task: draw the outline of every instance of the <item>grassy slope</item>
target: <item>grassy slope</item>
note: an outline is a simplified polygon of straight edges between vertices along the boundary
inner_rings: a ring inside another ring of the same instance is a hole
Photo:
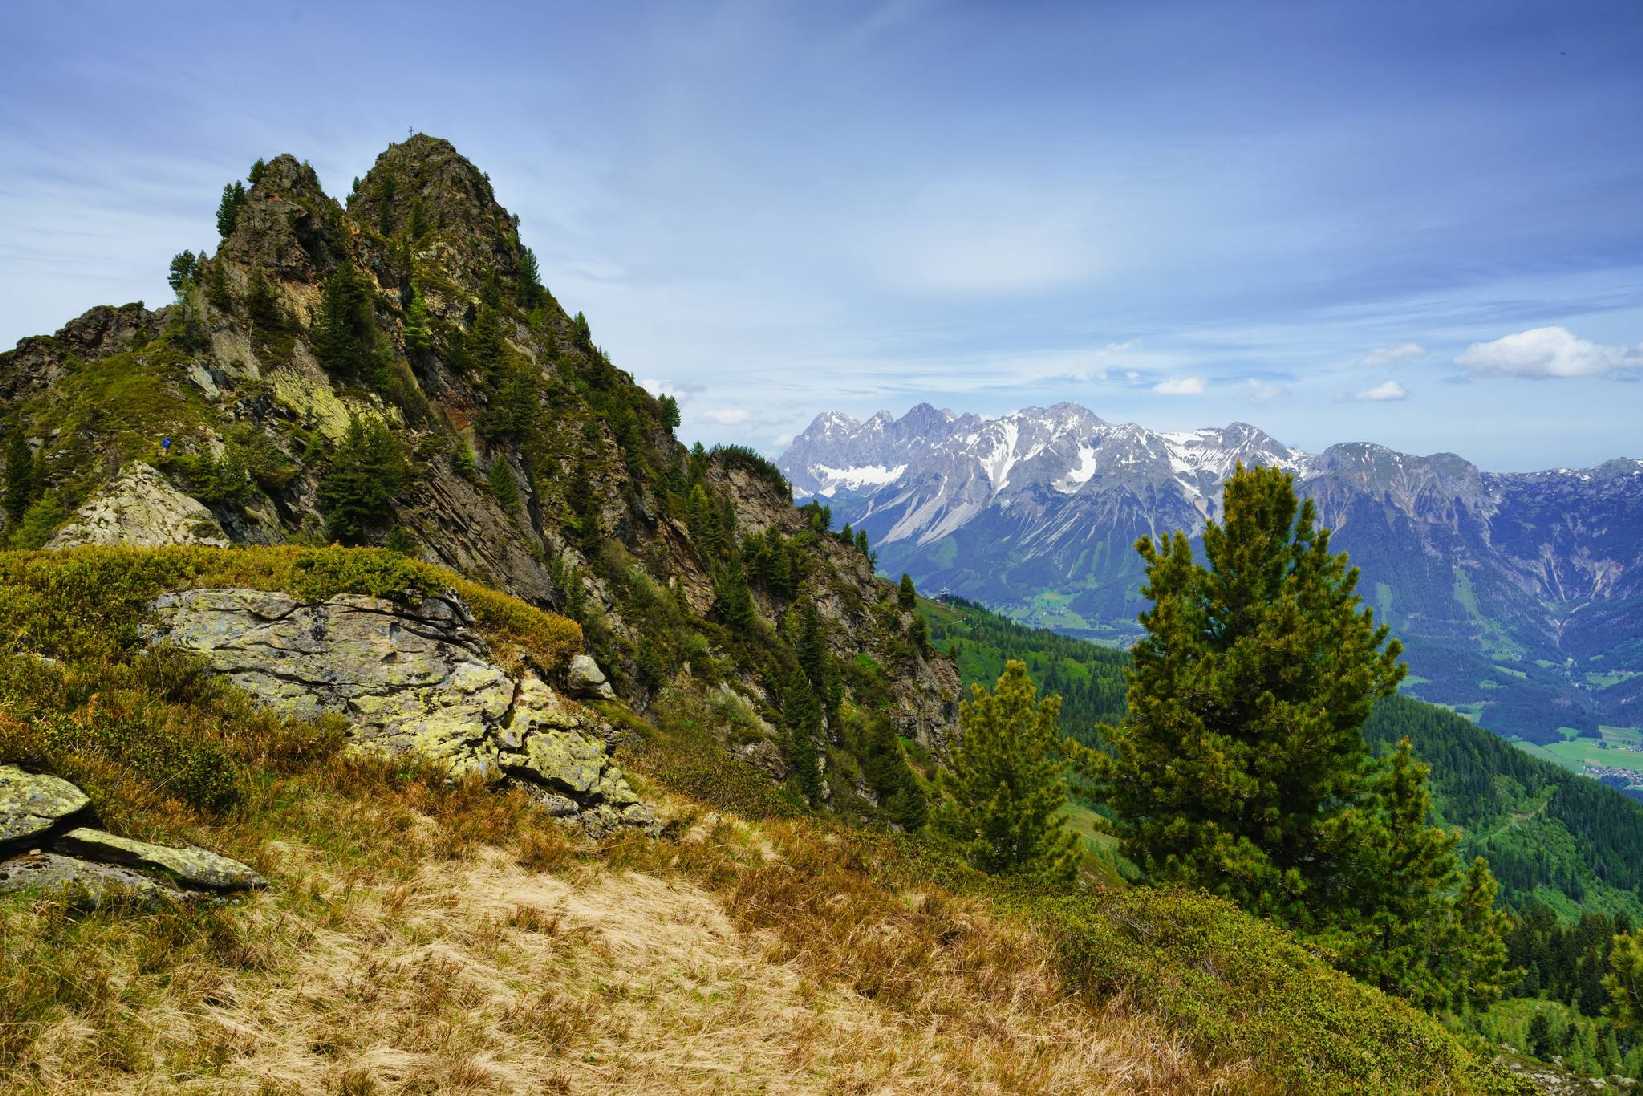
[[[1277,930],[1215,900],[1132,887],[1058,897],[1014,892],[956,866],[927,843],[849,828],[806,815],[685,712],[646,725],[614,706],[608,713],[628,731],[622,760],[674,821],[666,838],[628,835],[597,847],[575,844],[523,795],[448,784],[415,765],[362,758],[343,750],[341,728],[260,713],[185,659],[136,651],[132,607],[158,589],[225,580],[312,593],[442,581],[446,576],[381,553],[279,549],[0,555],[0,627],[61,661],[0,657],[0,761],[24,760],[80,780],[110,824],[147,836],[198,841],[254,863],[275,886],[235,906],[154,913],[80,909],[59,896],[0,902],[0,1082],[23,1091],[402,1091],[827,1089],[1089,1091],[1486,1091],[1507,1085],[1430,1019],[1336,974]],[[500,596],[468,591],[486,627],[525,653],[561,650],[569,631],[557,619]]]

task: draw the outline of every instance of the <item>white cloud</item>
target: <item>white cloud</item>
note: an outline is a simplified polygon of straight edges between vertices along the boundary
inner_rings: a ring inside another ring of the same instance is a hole
[[[1251,378],[1245,382],[1245,388],[1250,398],[1258,402],[1263,402],[1271,400],[1285,394],[1287,390],[1283,386],[1256,378]]]
[[[1408,392],[1401,384],[1393,380],[1388,380],[1379,385],[1358,393],[1355,398],[1360,400],[1371,401],[1399,401],[1407,398]]]
[[[1194,396],[1201,395],[1205,391],[1206,383],[1204,379],[1200,377],[1188,376],[1161,381],[1153,386],[1153,391],[1161,395],[1176,396]]]
[[[1531,329],[1488,342],[1472,344],[1455,360],[1472,373],[1542,378],[1568,378],[1601,375],[1630,365],[1643,364],[1643,350],[1597,344],[1579,337],[1560,325]]]
[[[1411,340],[1401,343],[1380,347],[1370,351],[1362,359],[1362,364],[1371,367],[1381,367],[1423,356],[1427,351],[1419,344]]]
[[[734,426],[746,424],[752,420],[752,414],[748,410],[740,408],[714,408],[695,412],[695,417],[716,425],[725,426]]]

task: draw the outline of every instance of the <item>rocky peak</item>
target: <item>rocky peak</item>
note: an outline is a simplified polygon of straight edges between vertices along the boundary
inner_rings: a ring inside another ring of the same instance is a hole
[[[232,231],[219,252],[218,256],[284,281],[313,282],[321,278],[349,253],[340,204],[325,194],[312,167],[284,153],[254,169],[255,178]]]
[[[521,253],[517,219],[498,203],[488,177],[444,139],[419,133],[383,151],[349,200],[349,214],[387,236],[408,235],[420,258],[435,260],[444,275],[457,284],[477,288],[491,276],[510,285],[519,277]]]

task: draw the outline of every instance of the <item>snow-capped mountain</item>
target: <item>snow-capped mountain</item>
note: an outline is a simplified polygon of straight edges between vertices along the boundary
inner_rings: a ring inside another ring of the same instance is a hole
[[[1359,590],[1405,641],[1420,696],[1465,707],[1478,704],[1494,729],[1544,738],[1561,726],[1643,725],[1643,460],[1615,460],[1593,469],[1511,474],[1487,473],[1454,454],[1409,455],[1368,443],[1339,444],[1312,455],[1293,448],[1246,423],[1175,433],[1105,421],[1084,407],[1065,403],[987,418],[918,405],[899,419],[882,412],[862,422],[832,411],[818,417],[778,460],[799,497],[818,496],[836,519],[866,530],[888,573],[907,571],[926,592],[948,591],[994,606],[1032,623],[1120,642],[1135,634],[1142,566],[1133,549],[1136,538],[1182,528],[1195,536],[1218,513],[1222,484],[1239,463],[1288,469],[1362,572]]]

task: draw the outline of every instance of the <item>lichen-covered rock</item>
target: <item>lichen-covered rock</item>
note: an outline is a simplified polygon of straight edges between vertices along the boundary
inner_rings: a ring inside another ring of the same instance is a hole
[[[608,753],[602,723],[529,671],[513,675],[493,661],[465,606],[455,597],[429,597],[413,608],[362,595],[341,595],[312,604],[282,594],[243,589],[199,589],[163,596],[155,602],[149,640],[199,653],[218,671],[263,703],[309,717],[328,711],[347,718],[356,744],[393,753],[413,753],[438,761],[453,774],[517,780],[570,803],[600,828],[653,822]]]
[[[9,765],[0,765],[0,852],[30,847],[83,812],[89,803],[88,797],[79,788],[59,778],[45,774],[34,774]]]
[[[175,488],[154,467],[142,462],[129,465],[111,485],[80,508],[72,520],[53,536],[47,547],[59,548],[91,544],[124,544],[142,546],[188,544],[223,547],[230,543],[219,523],[204,505]]]
[[[581,652],[572,658],[567,671],[567,680],[570,688],[574,695],[610,700],[615,698],[615,694],[605,674],[591,656]]]
[[[48,852],[32,854],[0,862],[0,895],[25,891],[48,891],[68,889],[97,903],[117,897],[134,901],[140,905],[159,905],[186,897],[177,888],[151,879],[137,871],[122,866],[99,863]]]
[[[266,880],[242,863],[195,846],[174,847],[133,840],[88,827],[80,827],[67,832],[53,843],[55,849],[80,859],[118,865],[160,874],[188,888],[217,891],[241,891],[266,887]]]

